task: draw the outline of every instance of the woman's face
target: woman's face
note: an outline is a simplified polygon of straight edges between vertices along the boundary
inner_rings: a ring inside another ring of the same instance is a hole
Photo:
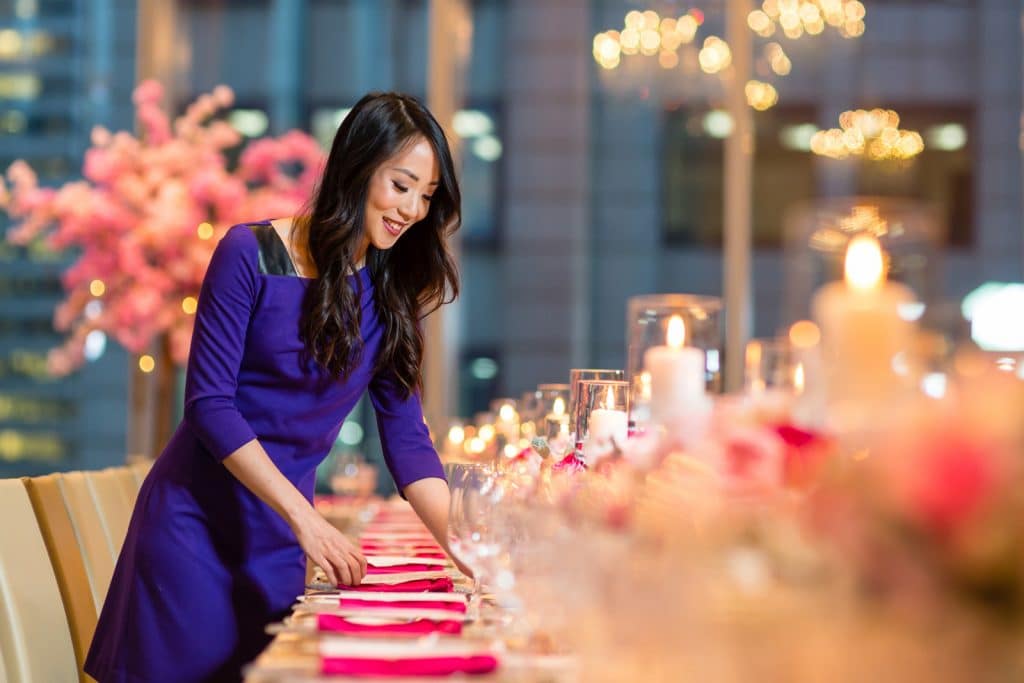
[[[368,242],[378,249],[390,249],[404,233],[428,214],[431,197],[439,185],[439,165],[432,147],[425,138],[419,137],[408,144],[395,156],[381,164],[370,179],[365,210],[365,234]]]

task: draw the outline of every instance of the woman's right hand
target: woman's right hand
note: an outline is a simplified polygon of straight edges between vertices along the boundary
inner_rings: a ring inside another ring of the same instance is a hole
[[[314,509],[311,506],[298,522],[292,526],[300,545],[308,557],[323,570],[332,585],[358,585],[366,573],[366,560],[357,546]]]

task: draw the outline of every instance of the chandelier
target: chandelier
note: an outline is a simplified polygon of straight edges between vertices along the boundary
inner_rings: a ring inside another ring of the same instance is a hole
[[[924,150],[924,141],[917,131],[899,129],[899,116],[896,111],[879,109],[867,110],[844,111],[839,118],[840,127],[816,132],[811,139],[811,151],[818,155],[838,159],[854,156],[865,157],[871,160],[903,160],[912,158]]]
[[[632,10],[625,15],[622,28],[599,32],[593,38],[593,58],[602,69],[612,71],[620,67],[625,59],[639,59],[655,57],[661,69],[671,70],[681,65],[681,59],[693,59],[701,71],[711,75],[724,73],[732,63],[732,49],[722,37],[711,34],[705,35],[698,50],[693,46],[705,21],[705,13],[696,7],[678,16],[662,16],[655,10]],[[854,38],[863,34],[866,10],[860,0],[763,0],[760,8],[749,13],[746,23],[752,32],[763,38],[770,38],[778,32],[790,39],[820,34],[832,26],[845,38]],[[750,79],[744,89],[749,106],[759,111],[767,110],[778,102],[778,91],[771,82]],[[760,51],[763,60],[773,76],[784,77],[792,70],[792,64],[780,42],[767,42]]]

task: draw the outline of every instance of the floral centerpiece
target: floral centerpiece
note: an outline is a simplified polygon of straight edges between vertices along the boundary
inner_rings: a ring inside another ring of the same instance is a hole
[[[67,295],[54,312],[54,327],[67,335],[64,345],[49,352],[48,367],[54,375],[65,375],[83,363],[86,337],[95,330],[106,332],[132,353],[141,354],[162,338],[173,361],[181,365],[187,358],[199,289],[214,248],[226,229],[235,223],[293,214],[310,197],[324,161],[323,151],[313,137],[298,131],[248,142],[218,114],[233,104],[233,91],[222,85],[191,103],[184,114],[172,120],[161,107],[163,87],[154,80],[140,83],[133,95],[140,134],[94,128],[80,179],[55,188],[40,187],[36,174],[23,160],[13,163],[7,172],[8,186],[0,182],[0,206],[16,221],[6,238],[17,245],[41,239],[53,250],[74,249],[79,256],[61,277]],[[230,161],[241,147],[236,164]]]

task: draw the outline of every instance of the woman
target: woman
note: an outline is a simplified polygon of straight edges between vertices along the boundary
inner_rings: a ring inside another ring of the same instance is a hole
[[[361,552],[311,507],[315,470],[333,444],[345,416],[367,388],[377,414],[385,460],[397,486],[435,537],[445,546],[449,494],[440,463],[425,426],[418,392],[423,348],[419,317],[458,294],[457,272],[445,240],[460,224],[460,195],[447,142],[439,124],[416,99],[389,93],[364,96],[340,125],[308,216],[232,227],[217,247],[202,287],[187,372],[184,419],[143,484],[84,669],[100,682],[239,680],[241,668],[266,646],[265,625],[286,615],[303,588],[307,556],[335,583],[358,584],[367,569]]]

